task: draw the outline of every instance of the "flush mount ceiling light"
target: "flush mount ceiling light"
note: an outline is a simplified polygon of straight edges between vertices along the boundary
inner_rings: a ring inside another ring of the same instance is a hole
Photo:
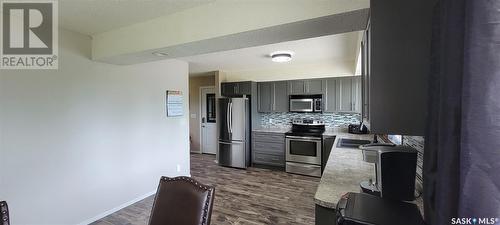
[[[291,61],[292,57],[294,53],[290,51],[277,51],[270,54],[270,55],[273,62],[286,62]]]
[[[159,57],[163,57],[168,56],[168,53],[160,52],[153,52],[152,54]]]

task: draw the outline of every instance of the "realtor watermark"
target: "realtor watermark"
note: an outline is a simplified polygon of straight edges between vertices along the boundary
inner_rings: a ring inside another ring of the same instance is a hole
[[[58,9],[57,0],[40,0],[32,1],[0,0],[1,17],[0,54],[0,69],[58,69]]]
[[[451,218],[450,224],[454,224],[452,225],[459,224],[471,224],[469,225],[484,224],[492,225],[495,224],[500,224],[499,222],[499,218],[494,217],[488,218],[482,218],[466,217],[463,217],[459,218]]]

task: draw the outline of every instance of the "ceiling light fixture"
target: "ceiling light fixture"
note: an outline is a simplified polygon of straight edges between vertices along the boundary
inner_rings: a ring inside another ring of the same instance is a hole
[[[168,53],[160,52],[153,52],[152,54],[159,57],[163,57],[168,56]]]
[[[278,51],[270,54],[271,57],[273,62],[286,62],[291,61],[292,57],[294,53],[290,51]]]

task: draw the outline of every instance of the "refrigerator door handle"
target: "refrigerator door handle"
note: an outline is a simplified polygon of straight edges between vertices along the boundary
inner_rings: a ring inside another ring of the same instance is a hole
[[[229,123],[230,119],[229,114],[230,103],[227,104],[226,116],[226,120],[227,130],[230,134],[230,123],[229,125],[230,121]]]
[[[233,117],[232,110],[232,101],[230,104],[230,108],[229,112],[230,116],[229,120],[230,122],[230,133],[233,133],[232,126],[232,115]]]

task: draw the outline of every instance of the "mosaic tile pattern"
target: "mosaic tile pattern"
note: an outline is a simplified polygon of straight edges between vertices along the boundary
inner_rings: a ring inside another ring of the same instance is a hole
[[[305,118],[318,120],[322,120],[327,128],[340,127],[346,126],[352,123],[360,123],[361,114],[357,113],[294,113],[287,112],[283,113],[261,113],[261,126],[265,128],[291,128],[291,121],[294,119],[301,119]]]
[[[410,146],[414,148],[418,151],[417,164],[416,174],[417,180],[421,185],[423,180],[422,178],[423,168],[424,143],[424,137],[420,136],[403,136],[403,145],[405,145]]]

